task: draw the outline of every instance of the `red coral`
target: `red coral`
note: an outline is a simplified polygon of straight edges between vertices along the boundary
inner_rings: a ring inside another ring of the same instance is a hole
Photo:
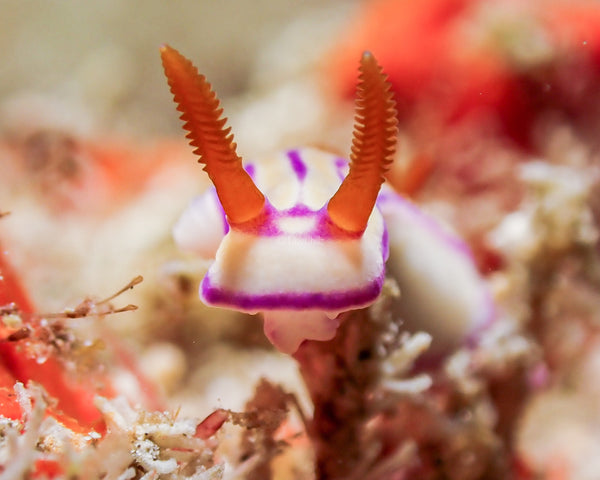
[[[10,329],[0,324],[0,346],[0,387],[11,390],[16,381],[25,384],[31,380],[42,385],[49,395],[58,401],[53,417],[77,431],[86,432],[92,429],[103,431],[105,427],[100,413],[93,404],[94,395],[114,396],[115,392],[107,378],[90,378],[76,382],[68,376],[59,360],[52,356],[40,363],[34,358],[27,357],[21,348],[18,341],[14,342],[8,340]],[[2,249],[0,253],[0,275],[2,279],[2,287],[0,291],[0,305],[14,307],[27,323],[27,319],[34,311],[32,304],[18,277],[6,258],[6,251]]]
[[[371,49],[385,67],[398,99],[400,116],[406,118],[416,111],[433,108],[437,117],[448,125],[492,111],[496,112],[508,134],[519,142],[525,142],[523,136],[531,119],[524,90],[500,52],[483,45],[471,46],[460,27],[465,15],[476,2],[472,0],[428,0],[421,2],[408,2],[400,0],[380,0],[368,3],[357,19],[348,29],[349,33],[335,50],[331,60],[331,71],[339,89],[347,95],[353,90],[354,80],[350,73],[353,59],[365,48]]]
[[[397,0],[375,0],[365,4],[329,58],[330,74],[338,90],[348,97],[354,89],[354,59],[366,48],[372,51],[386,68],[397,97],[401,119],[410,123],[421,116],[419,125],[407,125],[419,130],[426,126],[425,144],[433,139],[431,128],[446,129],[466,121],[487,121],[496,124],[501,134],[519,146],[528,150],[536,147],[534,129],[540,116],[550,111],[558,112],[571,118],[589,118],[583,114],[594,107],[595,89],[600,71],[600,9],[596,3],[582,1],[570,2],[552,1],[534,4],[530,2],[519,10],[518,2],[498,2],[492,7],[513,16],[507,27],[517,29],[516,34],[542,37],[550,53],[533,61],[519,61],[505,44],[492,23],[478,36],[473,37],[469,26],[480,22],[477,16],[485,9],[483,2],[475,0],[427,0],[416,2]]]

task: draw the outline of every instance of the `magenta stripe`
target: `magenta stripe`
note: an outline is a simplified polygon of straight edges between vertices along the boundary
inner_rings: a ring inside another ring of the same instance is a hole
[[[300,183],[302,183],[306,177],[307,173],[307,168],[298,150],[289,150],[287,153],[289,159],[293,170],[297,177]]]
[[[203,280],[200,289],[201,296],[208,304],[216,306],[231,307],[241,310],[252,311],[288,309],[292,310],[317,309],[327,311],[348,310],[365,306],[374,301],[380,294],[384,278],[383,274],[362,288],[344,291],[336,291],[327,293],[319,292],[287,293],[280,293],[256,295],[229,291],[211,285],[208,273]]]

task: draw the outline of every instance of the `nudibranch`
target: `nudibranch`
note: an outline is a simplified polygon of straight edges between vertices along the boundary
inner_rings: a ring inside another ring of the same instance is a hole
[[[360,61],[355,123],[349,163],[336,155],[312,148],[293,149],[258,164],[243,164],[212,87],[188,60],[172,47],[162,46],[161,51],[163,66],[189,140],[215,187],[192,202],[174,228],[174,238],[181,248],[214,260],[200,285],[200,297],[206,304],[251,313],[263,312],[265,334],[279,350],[292,354],[304,340],[329,340],[335,336],[340,313],[371,305],[381,293],[389,250],[396,252],[398,274],[416,283],[409,289],[416,300],[430,302],[439,295],[442,302],[437,308],[413,306],[417,316],[433,314],[426,322],[448,321],[448,311],[459,318],[449,320],[461,325],[479,324],[486,306],[481,301],[479,278],[471,261],[458,255],[447,245],[449,236],[437,235],[435,222],[415,213],[417,208],[388,189],[380,195],[385,173],[394,158],[397,133],[396,108],[387,78],[371,53],[365,52]],[[390,229],[382,212],[376,206],[378,200],[391,220],[400,223]],[[442,272],[442,283],[432,284],[427,277]],[[419,244],[435,251],[430,260]],[[458,302],[458,307],[448,309],[448,303]],[[458,289],[454,279],[461,280]],[[401,288],[409,287],[400,280]]]

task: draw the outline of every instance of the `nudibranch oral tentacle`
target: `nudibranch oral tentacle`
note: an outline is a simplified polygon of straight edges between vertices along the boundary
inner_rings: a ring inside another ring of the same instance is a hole
[[[222,111],[219,100],[204,76],[200,75],[192,63],[174,49],[165,45],[160,50],[165,73],[179,111],[183,113],[180,118],[185,122],[184,127],[189,132],[187,136],[192,146],[196,147],[194,153],[200,156],[200,162],[205,164],[204,168],[215,186],[218,197],[231,223],[242,223],[257,217],[262,211],[265,201],[264,197],[242,166],[241,160],[237,153],[230,127],[225,127],[226,119],[221,117]]]

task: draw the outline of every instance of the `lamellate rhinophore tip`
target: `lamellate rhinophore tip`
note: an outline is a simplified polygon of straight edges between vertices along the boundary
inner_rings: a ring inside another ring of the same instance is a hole
[[[368,50],[362,54],[359,70],[360,75],[357,90],[355,124],[351,149],[349,173],[329,202],[327,208],[331,221],[342,229],[352,232],[360,232],[364,231],[376,201],[385,174],[393,160],[397,139],[397,112],[390,84],[375,58]]]
[[[173,48],[165,44],[160,47],[160,53],[165,74],[179,112],[184,123],[184,129],[188,131],[187,137],[199,158],[215,187],[220,201],[230,224],[237,224],[247,222],[259,216],[265,204],[265,198],[243,167],[241,159],[236,152],[236,145],[230,127],[226,127],[226,118],[222,118],[222,109],[219,101],[209,82],[201,75],[190,61]]]

